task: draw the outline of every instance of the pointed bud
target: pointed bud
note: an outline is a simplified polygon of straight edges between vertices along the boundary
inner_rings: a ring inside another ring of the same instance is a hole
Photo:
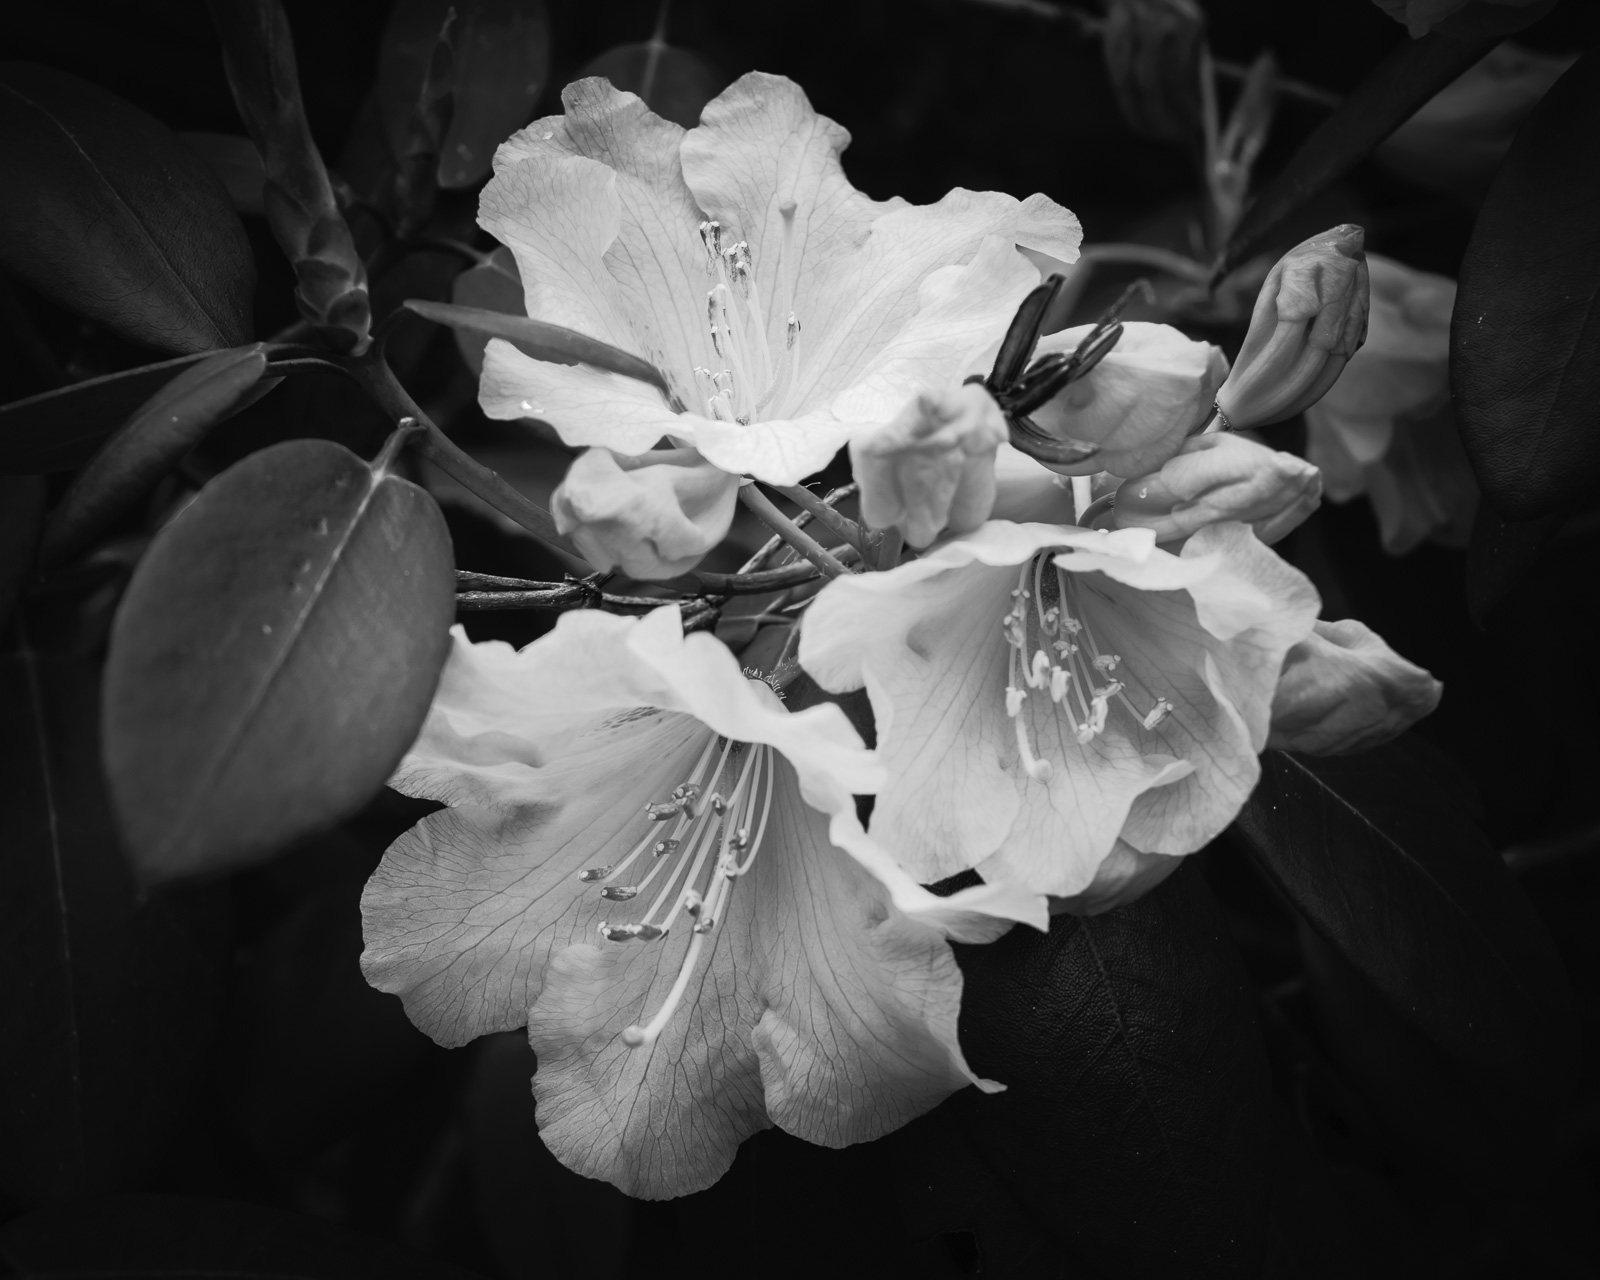
[[[998,404],[984,387],[974,382],[944,393],[923,393],[908,403],[893,420],[862,433],[849,444],[853,472],[860,486],[862,518],[874,529],[898,528],[912,547],[926,547],[945,527],[959,533],[974,530],[988,518],[995,496],[995,457],[998,447],[1007,440],[1007,426]]]
[[[1264,543],[1276,542],[1304,521],[1320,504],[1322,485],[1319,469],[1297,456],[1272,449],[1230,433],[1212,433],[1189,438],[1179,453],[1153,474],[1128,480],[1118,489],[1113,512],[1116,528],[1143,527],[1154,529],[1161,543],[1188,537],[1205,525],[1227,521],[1247,522]]]
[[[1183,144],[1197,140],[1201,129],[1200,64],[1206,18],[1195,0],[1112,0],[1107,10],[1102,46],[1106,67],[1119,108],[1130,129],[1140,137]]]
[[[1253,428],[1277,422],[1304,411],[1326,393],[1365,339],[1369,302],[1369,277],[1364,252],[1364,230],[1352,224],[1343,224],[1306,241],[1286,253],[1270,271],[1260,291],[1245,341],[1229,376],[1217,395],[1217,404],[1231,429]]]
[[[1107,471],[1119,476],[1140,475],[1154,470],[1176,453],[1189,433],[1204,423],[1228,367],[1222,351],[1208,343],[1195,341],[1169,325],[1131,321],[1123,323],[1121,339],[1089,372],[1028,416],[1047,434],[1099,444],[1101,450],[1086,462],[1049,467],[1062,474],[1087,475]],[[1059,351],[1073,351],[1091,328],[1084,325],[1048,336],[1039,345],[1040,356]]]

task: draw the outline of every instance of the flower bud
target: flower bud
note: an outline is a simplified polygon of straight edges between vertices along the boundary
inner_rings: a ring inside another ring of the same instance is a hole
[[[1443,687],[1431,674],[1400,657],[1379,636],[1359,621],[1351,619],[1333,622],[1316,621],[1312,636],[1294,646],[1287,654],[1273,702],[1268,746],[1320,755],[1345,754],[1371,749],[1401,734],[1437,706]]]
[[[911,547],[926,547],[945,527],[959,533],[976,529],[988,516],[995,499],[995,457],[997,448],[1007,440],[1007,426],[997,403],[981,385],[969,384],[947,393],[922,393],[905,406],[895,419],[859,435],[849,443],[853,472],[861,488],[861,518],[873,528],[898,527]]]
[[[1170,325],[1125,321],[1120,341],[1083,377],[1071,383],[1056,397],[1029,416],[1044,431],[1101,445],[1099,453],[1085,462],[1051,467],[1061,473],[1084,475],[1105,471],[1124,476],[1151,472],[1176,453],[1191,430],[1203,423],[1227,370],[1227,360],[1216,346],[1191,339]],[[1038,355],[1074,351],[1093,326],[1081,326],[1048,336],[1039,343]]]
[[[1102,48],[1108,74],[1122,115],[1136,136],[1184,144],[1200,133],[1202,114],[1200,98],[1201,52],[1204,43],[1205,17],[1195,0],[1112,0],[1107,10]]]
[[[1365,339],[1369,302],[1368,270],[1363,249],[1365,232],[1357,225],[1343,224],[1306,241],[1286,253],[1270,271],[1257,298],[1246,340],[1215,402],[1230,427],[1237,429],[1268,425],[1304,411],[1327,392]]]
[[[1155,529],[1158,543],[1184,539],[1208,524],[1229,521],[1247,522],[1264,544],[1276,542],[1304,521],[1320,504],[1322,485],[1319,470],[1305,460],[1228,433],[1212,433],[1188,439],[1179,453],[1151,475],[1127,480],[1118,490],[1113,511],[1116,528],[1141,527]]]
[[[639,580],[669,578],[691,570],[729,531],[740,479],[703,460],[693,449],[664,450],[624,457],[603,448],[592,448],[579,455],[552,496],[552,510],[558,531],[571,537],[582,554],[599,570],[620,569]]]

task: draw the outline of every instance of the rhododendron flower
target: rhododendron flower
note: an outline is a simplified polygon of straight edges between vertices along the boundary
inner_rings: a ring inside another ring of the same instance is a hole
[[[538,120],[502,145],[480,203],[480,223],[513,250],[524,282],[528,316],[564,326],[646,358],[662,372],[672,391],[671,401],[650,385],[592,367],[541,362],[496,339],[487,348],[479,398],[491,418],[543,418],[569,443],[642,453],[666,437],[695,448],[723,470],[791,484],[825,465],[856,431],[890,420],[913,394],[955,386],[1040,279],[1018,245],[1065,264],[1076,260],[1082,232],[1073,214],[1039,194],[1020,202],[1004,194],[955,190],[933,206],[872,200],[849,185],[839,161],[849,133],[814,112],[800,87],[778,76],[745,75],[705,107],[699,126],[688,131],[651,113],[638,98],[593,78],[564,89],[565,115]]]
[[[850,792],[875,785],[881,771],[840,710],[829,703],[790,713],[767,684],[743,674],[727,648],[703,633],[684,638],[675,606],[636,620],[588,610],[563,615],[552,633],[518,653],[502,643],[469,644],[459,630],[426,726],[392,783],[405,793],[446,802],[389,848],[363,895],[368,981],[401,996],[410,1019],[442,1045],[526,1025],[539,1064],[533,1084],[543,1141],[568,1167],[645,1198],[683,1194],[712,1184],[730,1164],[740,1140],[772,1123],[814,1143],[837,1146],[886,1134],[970,1082],[994,1090],[968,1068],[956,1040],[961,979],[945,937],[987,941],[1019,918],[1044,924],[1044,900],[1000,886],[979,886],[942,899],[921,888],[861,830]]]
[[[1261,544],[1243,523],[1213,524],[1198,529],[1175,555],[1158,547],[1152,529],[1098,530],[996,521],[891,571],[835,579],[818,595],[803,623],[799,660],[825,689],[867,688],[875,718],[879,753],[889,776],[872,811],[871,834],[927,882],[972,867],[986,880],[1079,900],[1089,910],[1122,900],[1169,869],[1159,861],[1197,850],[1231,821],[1257,780],[1283,655],[1310,635],[1320,601],[1308,580]]]
[[[713,466],[691,449],[661,450],[631,457],[596,448],[581,453],[551,497],[551,509],[559,532],[570,536],[578,549],[595,568],[604,571],[617,567],[637,579],[669,578],[691,570],[728,533],[737,499],[738,478]]]
[[[1319,506],[1322,486],[1319,470],[1307,461],[1230,433],[1209,433],[1192,438],[1154,474],[1125,481],[1117,490],[1113,511],[1114,525],[1119,528],[1145,527],[1155,531],[1159,543],[1181,540],[1208,524],[1235,521],[1247,523],[1262,542],[1271,545],[1300,525]]]
[[[1341,503],[1366,492],[1375,506],[1386,550],[1401,554],[1429,537],[1455,545],[1464,545],[1476,506],[1478,490],[1447,405],[1449,327],[1456,294],[1455,281],[1418,271],[1377,255],[1368,255],[1372,300],[1366,341],[1328,392],[1306,411],[1309,460],[1322,469],[1328,498]]]
[[[1443,686],[1427,672],[1397,655],[1381,638],[1356,619],[1331,622],[1317,621],[1312,634],[1289,651],[1274,701],[1269,746],[1315,754],[1343,754],[1371,749],[1399,735],[1437,706]]]

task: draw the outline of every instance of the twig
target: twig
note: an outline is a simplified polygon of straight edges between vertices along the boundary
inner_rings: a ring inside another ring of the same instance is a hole
[[[846,573],[844,566],[826,549],[777,508],[758,488],[754,481],[740,485],[739,499],[758,517],[830,579]]]
[[[860,550],[864,550],[863,532],[860,525],[837,512],[832,503],[813,493],[802,485],[768,485],[775,491],[782,494],[801,507],[804,512],[830,530],[842,540]]]

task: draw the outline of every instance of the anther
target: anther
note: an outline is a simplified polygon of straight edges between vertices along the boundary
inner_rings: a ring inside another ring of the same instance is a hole
[[[1005,692],[1006,707],[1007,715],[1014,718],[1019,715],[1027,695],[1024,690],[1008,686]]]
[[[667,838],[654,843],[652,850],[653,855],[658,858],[663,857],[675,852],[679,848],[681,842],[677,839]]]
[[[676,802],[671,801],[660,803],[651,803],[646,805],[646,815],[652,821],[663,821],[679,815],[682,811],[684,806]]]
[[[589,868],[580,873],[579,880],[586,882],[600,881],[612,873],[613,868],[610,864],[602,867]]]
[[[1152,729],[1162,722],[1173,709],[1173,704],[1164,698],[1158,698],[1156,705],[1149,714],[1144,717],[1141,723],[1145,729]]]
[[[637,887],[629,886],[607,886],[601,890],[600,896],[605,899],[615,901],[627,901],[636,897],[639,891]]]

